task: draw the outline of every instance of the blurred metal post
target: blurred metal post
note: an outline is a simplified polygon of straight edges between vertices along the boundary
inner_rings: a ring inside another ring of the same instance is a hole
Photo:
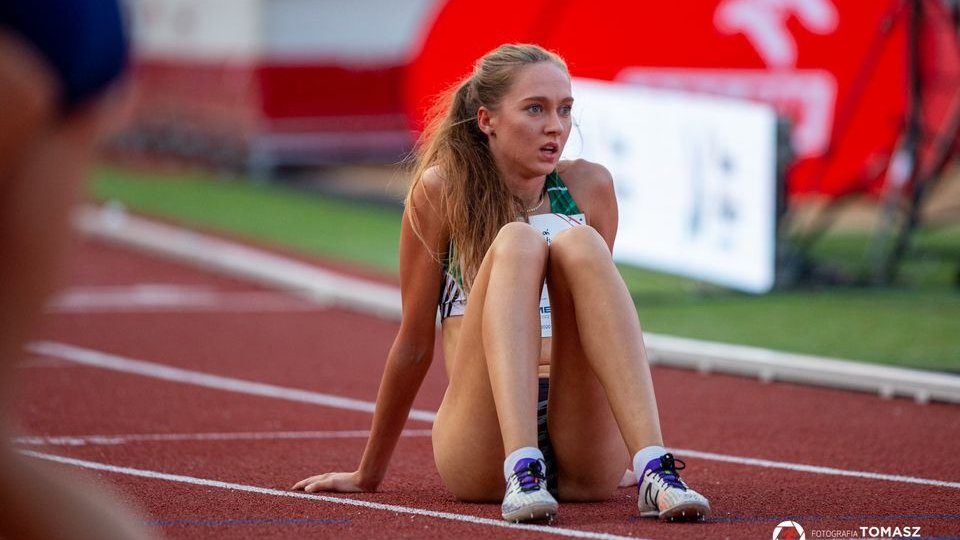
[[[923,2],[928,0],[910,0],[910,21],[908,39],[908,79],[910,87],[908,110],[903,145],[900,151],[909,167],[909,171],[904,171],[904,176],[894,183],[888,192],[882,221],[875,236],[870,253],[873,271],[873,282],[880,284],[891,284],[896,278],[902,261],[919,224],[924,200],[938,181],[951,157],[960,135],[960,102],[955,102],[953,110],[936,139],[932,142],[930,156],[925,168],[921,168],[920,151],[923,124],[922,109],[924,94],[921,77],[920,58],[920,41],[924,17]],[[952,21],[955,31],[960,32],[960,2],[951,0]]]

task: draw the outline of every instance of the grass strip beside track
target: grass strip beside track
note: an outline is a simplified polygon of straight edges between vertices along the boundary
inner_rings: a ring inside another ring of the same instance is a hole
[[[116,201],[133,210],[157,217],[171,219],[184,224],[226,232],[256,241],[284,246],[305,253],[366,265],[388,273],[395,272],[399,234],[399,212],[360,203],[304,196],[302,192],[276,185],[231,180],[191,173],[181,173],[173,175],[106,168],[97,172],[92,194],[94,198],[103,201]]]
[[[909,285],[892,288],[838,288],[777,291],[763,296],[746,295],[683,278],[621,265],[620,269],[638,307],[641,319],[647,331],[679,336],[885,364],[960,372],[955,324],[960,318],[960,292],[952,283],[960,247],[960,229],[921,231],[902,272]],[[163,174],[104,167],[98,171],[91,196],[98,201],[116,201],[135,212],[174,221],[180,224],[281,246],[314,256],[364,265],[388,273],[396,274],[400,209],[308,195],[277,185],[225,180],[193,173]],[[856,268],[870,240],[867,235],[844,234],[826,238],[816,252],[840,268]]]

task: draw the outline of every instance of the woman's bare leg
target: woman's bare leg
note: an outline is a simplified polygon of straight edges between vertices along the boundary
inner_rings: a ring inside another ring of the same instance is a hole
[[[450,369],[450,382],[434,426],[434,453],[438,469],[447,486],[458,498],[466,500],[497,500],[503,495],[504,483],[502,465],[505,455],[520,447],[537,447],[537,366],[540,349],[539,315],[537,309],[547,256],[546,245],[540,232],[523,223],[510,223],[502,229],[488,251],[473,284]]]
[[[608,423],[606,439],[602,434],[594,435],[601,444],[598,452],[595,441],[585,444],[573,436],[577,429],[589,429],[582,407],[598,407],[602,404],[592,380],[599,382],[620,432],[642,478],[637,504],[642,516],[657,517],[663,520],[700,520],[711,511],[707,499],[681,482],[672,457],[663,448],[657,407],[638,318],[630,296],[610,256],[606,243],[594,229],[582,225],[558,234],[551,247],[548,271],[551,301],[558,304],[554,313],[562,328],[555,329],[554,343],[557,393],[551,388],[551,407],[548,416],[560,467],[560,490],[563,497],[564,482],[573,483],[571,497],[594,497],[603,495],[603,488],[612,491],[620,479],[624,462],[614,443],[613,428]],[[576,389],[576,381],[567,374],[582,372],[584,363],[588,365],[596,379],[582,379],[581,387],[590,392],[591,400],[582,403],[580,413],[566,401]],[[598,418],[609,418],[610,414],[597,411]],[[596,462],[610,459],[605,467]],[[549,418],[559,408],[555,418]],[[590,473],[597,477],[591,482]]]
[[[578,451],[586,452],[595,460],[601,457],[576,434],[583,429],[614,431],[622,449],[624,441],[631,455],[644,447],[662,444],[656,400],[636,310],[602,237],[592,228],[584,226],[570,229],[559,234],[550,247],[548,278],[554,324],[552,378],[549,414],[551,438],[555,441],[562,475],[571,482],[593,463]],[[616,466],[609,469],[609,483],[615,487],[623,472],[625,454],[613,449],[618,445],[608,442],[607,452],[617,455]],[[581,402],[577,390],[578,384],[589,399]],[[604,419],[591,429],[591,418]]]
[[[547,418],[549,435],[556,459],[558,477],[559,497],[561,501],[595,501],[608,499],[615,490],[629,460],[626,448],[604,389],[585,356],[580,339],[578,321],[564,273],[550,269],[548,273],[550,292],[553,333],[551,350],[550,387]]]
[[[537,446],[536,412],[537,408],[537,369],[541,346],[540,335],[539,299],[544,277],[546,258],[546,244],[539,232],[525,224],[515,223],[504,228],[500,235],[500,241],[491,246],[490,254],[493,258],[486,289],[482,295],[482,312],[482,351],[486,362],[502,434],[504,451],[508,453],[521,447]]]

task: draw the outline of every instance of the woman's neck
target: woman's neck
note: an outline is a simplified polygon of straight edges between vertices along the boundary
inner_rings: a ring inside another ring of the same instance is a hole
[[[511,193],[519,199],[525,208],[531,208],[541,201],[544,194],[546,175],[529,178],[525,178],[517,175],[513,176],[504,175],[501,173],[506,184]]]

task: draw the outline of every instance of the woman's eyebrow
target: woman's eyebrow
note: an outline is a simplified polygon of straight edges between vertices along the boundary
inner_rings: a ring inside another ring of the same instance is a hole
[[[547,97],[543,96],[531,96],[520,99],[522,101],[551,101],[551,99]],[[573,102],[574,100],[573,96],[569,96],[559,100],[559,102]]]

